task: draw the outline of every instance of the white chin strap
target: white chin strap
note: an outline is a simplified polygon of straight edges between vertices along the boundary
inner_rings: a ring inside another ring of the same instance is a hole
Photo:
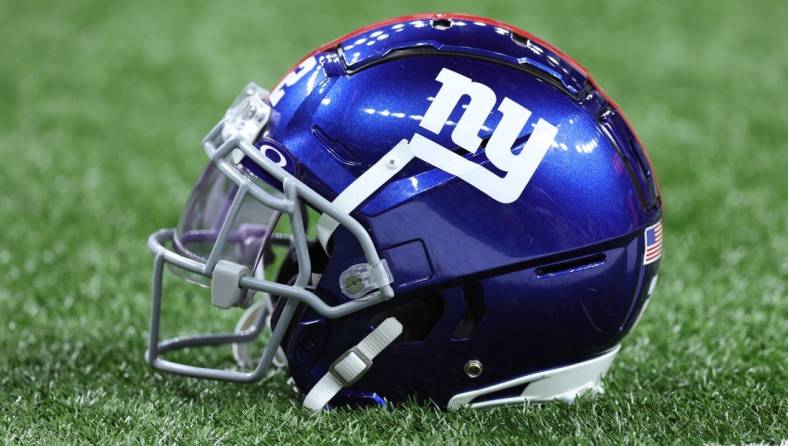
[[[313,387],[306,396],[302,407],[315,412],[322,410],[327,403],[343,388],[351,385],[360,379],[370,369],[373,364],[372,360],[394,341],[403,331],[403,325],[391,316],[385,320],[355,346],[344,353],[330,366],[328,371]]]

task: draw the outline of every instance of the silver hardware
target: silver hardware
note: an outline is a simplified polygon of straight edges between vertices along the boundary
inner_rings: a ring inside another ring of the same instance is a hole
[[[482,374],[483,370],[483,366],[481,362],[477,360],[469,360],[464,367],[464,371],[466,375],[470,378],[477,378]]]

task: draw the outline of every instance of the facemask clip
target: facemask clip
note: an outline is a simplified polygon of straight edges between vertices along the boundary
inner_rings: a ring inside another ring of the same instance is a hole
[[[373,266],[368,263],[357,264],[350,267],[341,273],[339,280],[339,284],[342,291],[345,295],[351,299],[357,299],[362,297],[374,290],[379,289],[393,282],[393,277],[385,259],[382,259],[378,264]]]
[[[232,262],[224,260],[220,260],[216,265],[213,272],[211,284],[211,288],[212,304],[217,307],[227,309],[236,306],[243,306],[244,291],[240,286],[240,282],[241,278],[250,274],[249,269],[242,265]]]

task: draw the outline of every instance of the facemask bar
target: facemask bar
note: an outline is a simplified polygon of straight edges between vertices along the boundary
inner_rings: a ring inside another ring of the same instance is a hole
[[[203,141],[204,148],[212,163],[238,186],[238,191],[222,225],[210,254],[204,263],[185,257],[168,248],[167,244],[172,242],[175,232],[174,228],[161,230],[149,236],[148,245],[155,257],[153,277],[151,329],[146,359],[153,368],[172,373],[194,377],[246,383],[258,381],[264,377],[272,362],[299,303],[307,304],[320,315],[327,318],[339,318],[392,298],[394,293],[390,283],[384,283],[375,291],[363,297],[335,306],[330,306],[306,288],[312,275],[301,200],[333,218],[352,233],[360,243],[370,269],[379,271],[385,269],[385,262],[381,260],[368,233],[361,224],[347,214],[336,209],[330,202],[270,160],[240,134],[222,141],[223,120],[213,128]],[[185,348],[249,342],[257,339],[265,326],[265,312],[260,311],[251,330],[243,333],[218,333],[186,336],[159,341],[164,264],[168,263],[195,274],[213,278],[226,239],[247,193],[265,205],[288,215],[292,229],[293,243],[299,269],[295,284],[287,285],[257,278],[250,274],[241,276],[238,281],[238,287],[251,293],[256,291],[265,292],[286,299],[283,310],[255,369],[250,372],[200,367],[171,361],[161,358],[162,353]],[[283,197],[273,195],[259,186],[228,160],[234,151],[240,151],[271,176],[282,183]]]

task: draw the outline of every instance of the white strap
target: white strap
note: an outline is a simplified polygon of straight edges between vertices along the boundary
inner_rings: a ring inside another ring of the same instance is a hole
[[[304,408],[316,412],[321,410],[342,388],[350,385],[362,377],[372,366],[372,360],[394,341],[403,331],[403,325],[393,317],[386,319],[354,347],[350,349],[340,356],[325,375],[314,385],[307,395],[303,403]]]
[[[338,210],[346,214],[350,213],[379,189],[410,162],[414,156],[408,145],[408,141],[403,139],[366,171],[355,180],[332,201],[332,205]],[[334,218],[324,213],[320,218],[317,224],[317,236],[324,250],[330,237],[339,224]]]

